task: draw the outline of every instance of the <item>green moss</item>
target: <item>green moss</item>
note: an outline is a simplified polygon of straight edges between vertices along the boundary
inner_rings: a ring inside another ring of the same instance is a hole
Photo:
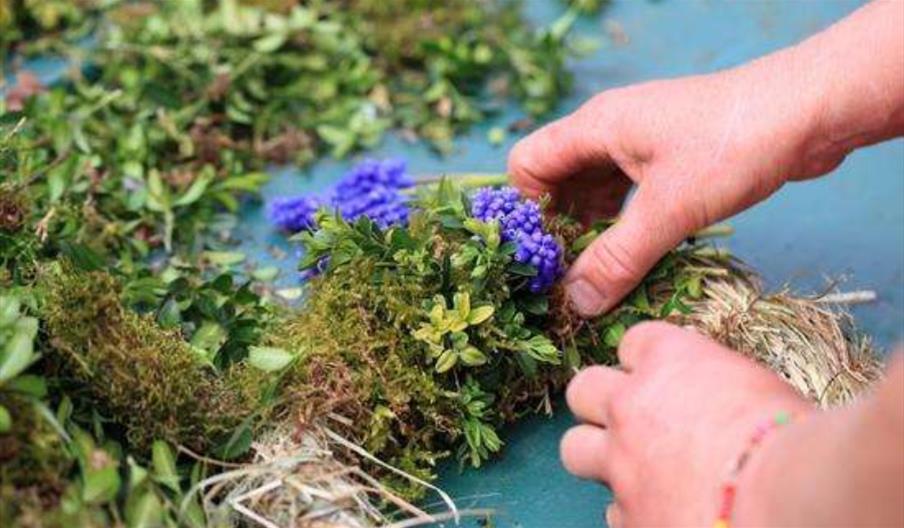
[[[56,508],[68,483],[67,477],[74,464],[59,434],[39,412],[33,402],[14,393],[0,391],[0,405],[9,410],[12,418],[12,427],[7,433],[0,433],[0,526],[13,526],[13,519],[19,519],[20,524],[27,525],[23,520],[35,515],[41,515],[44,511]]]
[[[222,374],[205,365],[177,331],[167,331],[158,327],[150,316],[136,314],[124,308],[120,301],[120,285],[111,275],[102,272],[84,273],[60,271],[47,273],[47,293],[43,309],[52,355],[49,361],[59,372],[71,390],[84,391],[87,399],[100,413],[125,427],[127,440],[139,452],[146,452],[154,439],[161,439],[203,451],[230,432],[258,409],[261,391],[266,382],[265,375],[240,364]]]

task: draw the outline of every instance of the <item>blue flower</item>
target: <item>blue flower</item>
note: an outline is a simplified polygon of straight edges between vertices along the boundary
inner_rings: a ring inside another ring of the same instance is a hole
[[[382,160],[367,159],[359,163],[344,175],[334,188],[334,194],[340,199],[354,196],[362,193],[366,193],[376,188],[395,189],[403,189],[414,185],[414,181],[407,172],[405,161],[397,158],[390,158]]]
[[[335,186],[330,197],[330,201],[344,219],[352,222],[362,216],[367,216],[382,229],[395,225],[406,225],[409,216],[408,197],[401,190],[412,186],[414,182],[407,172],[404,161],[399,159],[387,159],[382,161],[366,160],[353,167]]]
[[[318,197],[302,195],[301,196],[277,198],[269,204],[267,213],[270,221],[279,228],[291,232],[295,232],[310,229],[314,226],[314,214],[324,204]]]
[[[533,266],[537,271],[537,275],[530,280],[529,287],[533,292],[540,292],[549,288],[560,277],[562,269],[561,262],[562,250],[554,237],[544,231],[542,213],[538,204],[534,201],[522,198],[516,189],[509,187],[499,189],[485,188],[477,190],[472,197],[471,214],[476,218],[485,222],[494,220],[499,222],[502,241],[514,241],[517,246],[515,257],[516,262]]]
[[[321,206],[335,209],[346,221],[354,221],[363,216],[367,216],[382,229],[395,225],[407,225],[409,213],[408,196],[400,191],[414,185],[414,180],[407,172],[404,159],[391,158],[383,160],[367,159],[354,166],[330,189],[323,196],[307,195],[276,199],[269,205],[268,214],[270,221],[279,228],[292,232],[315,229],[314,214]]]

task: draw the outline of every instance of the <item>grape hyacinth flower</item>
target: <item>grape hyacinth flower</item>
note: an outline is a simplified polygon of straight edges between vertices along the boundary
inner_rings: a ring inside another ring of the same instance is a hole
[[[268,207],[268,217],[271,223],[284,230],[294,232],[310,229],[314,226],[314,214],[323,204],[321,200],[312,196],[303,195],[292,197],[283,197],[273,200]]]
[[[407,188],[414,185],[414,181],[407,172],[405,161],[397,158],[390,158],[382,160],[366,159],[349,170],[335,186],[334,193],[337,199],[343,199],[365,193],[375,189],[391,189],[395,190]]]
[[[363,216],[370,218],[381,230],[394,225],[406,225],[409,214],[409,210],[406,197],[394,189],[376,187],[369,191],[352,196],[342,200],[336,200],[335,203],[341,217],[349,221],[353,221]]]
[[[561,262],[562,250],[553,236],[544,231],[540,207],[536,202],[522,198],[516,189],[509,187],[499,189],[485,188],[477,190],[472,197],[471,214],[476,218],[485,222],[494,220],[499,222],[502,240],[515,242],[517,246],[515,257],[516,262],[534,267],[538,274],[529,281],[529,289],[534,292],[540,292],[549,288],[561,274]]]
[[[399,191],[414,185],[414,181],[408,174],[403,160],[390,158],[382,161],[366,160],[353,167],[335,186],[330,197],[330,201],[344,219],[352,222],[362,216],[366,216],[382,229],[395,225],[406,225],[409,215],[408,196]]]
[[[397,225],[406,225],[409,215],[408,196],[400,191],[414,185],[414,181],[408,173],[404,161],[395,157],[383,160],[367,159],[356,165],[350,170],[329,190],[321,197],[312,195],[278,198],[269,205],[268,215],[271,222],[278,227],[291,233],[315,228],[314,215],[319,208],[324,207],[337,211],[342,218],[351,222],[365,215],[382,229]]]

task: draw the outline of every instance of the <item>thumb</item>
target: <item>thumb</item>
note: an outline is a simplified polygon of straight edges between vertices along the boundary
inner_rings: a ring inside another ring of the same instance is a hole
[[[609,311],[639,284],[647,272],[669,251],[675,247],[693,231],[688,221],[681,221],[688,215],[682,215],[672,209],[675,200],[667,197],[658,201],[645,185],[640,185],[634,197],[627,205],[620,219],[598,237],[585,249],[572,266],[565,280],[566,291],[576,310],[582,315],[588,317]]]

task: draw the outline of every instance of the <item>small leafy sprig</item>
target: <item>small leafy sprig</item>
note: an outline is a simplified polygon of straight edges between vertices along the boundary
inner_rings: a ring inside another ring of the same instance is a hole
[[[436,295],[433,300],[424,302],[430,321],[421,324],[420,328],[413,332],[414,337],[428,344],[430,355],[436,360],[435,369],[439,374],[448,371],[458,363],[468,366],[478,366],[486,364],[488,360],[487,355],[469,342],[467,328],[477,326],[492,317],[494,310],[493,305],[471,306],[469,293],[465,292],[454,293],[451,310],[443,295]]]

